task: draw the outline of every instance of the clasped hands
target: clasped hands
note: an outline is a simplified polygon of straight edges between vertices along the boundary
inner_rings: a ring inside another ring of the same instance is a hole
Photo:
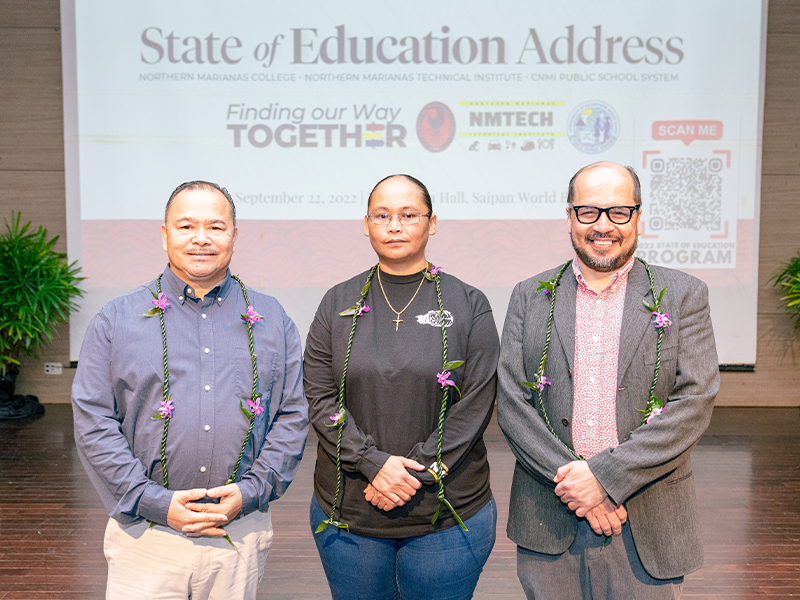
[[[390,456],[372,481],[365,490],[364,494],[366,500],[381,510],[389,511],[398,506],[402,506],[413,497],[422,484],[418,479],[408,473],[407,468],[419,471],[425,470],[424,466],[413,460],[402,456]]]
[[[597,535],[613,536],[620,535],[622,526],[627,521],[627,512],[623,505],[618,506],[611,500],[603,487],[592,473],[586,461],[573,461],[558,469],[555,479],[556,484],[555,493],[578,517],[584,517]]]
[[[242,495],[238,485],[234,483],[206,490],[200,488],[196,489],[175,491],[170,502],[167,519],[167,524],[172,528],[183,533],[188,537],[195,538],[205,536],[223,536],[227,534],[222,527],[234,519],[242,511]],[[220,498],[220,503],[197,503],[193,501],[205,498]]]

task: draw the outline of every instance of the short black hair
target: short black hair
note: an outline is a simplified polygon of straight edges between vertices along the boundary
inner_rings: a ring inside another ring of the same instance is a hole
[[[419,179],[407,174],[391,174],[393,175],[386,176],[375,185],[369,195],[368,200],[367,210],[369,210],[369,204],[370,206],[372,196],[378,187],[383,183],[391,178],[400,177],[405,179],[417,187],[421,193],[429,214],[433,215],[432,201],[431,196],[426,186]]]
[[[641,204],[641,188],[640,181],[633,167],[629,166],[623,166],[624,169],[627,170],[631,177],[633,184],[633,198],[634,204]],[[597,167],[601,163],[594,163],[583,167],[574,174],[569,183],[567,202],[571,204],[573,203],[575,182],[579,175],[586,170]]]
[[[225,197],[229,204],[232,216],[233,226],[236,227],[236,211],[234,202],[228,190],[216,183],[202,180],[196,180],[185,182],[176,187],[170,196],[166,204],[165,211],[165,224],[167,221],[167,214],[171,205],[178,194],[185,190],[196,190],[201,189],[209,191],[219,191]]]

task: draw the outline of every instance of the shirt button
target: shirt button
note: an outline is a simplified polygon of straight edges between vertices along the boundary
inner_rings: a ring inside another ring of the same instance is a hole
[[[203,320],[204,319],[208,317],[207,316],[204,312],[202,315]]]
[[[594,302],[595,305],[597,305],[601,304],[601,300],[600,299],[596,299]]]
[[[207,391],[210,391],[211,388],[210,385],[206,385],[204,389]]]
[[[205,425],[204,428],[205,431],[209,431],[210,429],[210,425]]]
[[[184,300],[184,297],[183,296],[179,296],[179,300],[182,301]]]
[[[201,472],[205,472],[206,471],[206,467],[204,466],[203,465],[200,469]]]
[[[591,427],[596,423],[592,420],[588,420],[590,421],[587,421],[587,425],[590,427]]]
[[[210,349],[209,348],[205,348],[204,351],[207,355],[210,351]]]
[[[223,299],[220,296],[219,298],[218,296],[217,301],[221,303]]]
[[[193,290],[191,288],[187,288],[187,293],[191,294],[192,292],[193,294]]]
[[[590,382],[593,383],[597,380],[596,379],[594,376],[591,376],[589,379]]]
[[[592,341],[596,343],[597,341],[598,343],[599,339],[597,336],[593,336],[595,337],[592,337]]]

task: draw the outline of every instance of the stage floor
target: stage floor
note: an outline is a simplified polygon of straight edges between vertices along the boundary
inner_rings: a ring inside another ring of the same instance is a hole
[[[692,454],[705,550],[705,568],[685,578],[683,599],[727,600],[800,597],[800,409],[748,408],[717,408],[710,427]],[[45,416],[35,420],[0,422],[0,600],[65,599],[90,600],[104,598],[106,566],[101,547],[107,516],[75,453],[70,406],[48,404]],[[297,478],[283,498],[272,505],[275,536],[258,596],[259,600],[313,600],[330,598],[308,522],[316,439],[311,434]],[[499,510],[497,543],[479,581],[475,599],[525,600],[515,572],[515,547],[505,535],[509,491],[514,459],[494,419],[486,434],[494,492]]]

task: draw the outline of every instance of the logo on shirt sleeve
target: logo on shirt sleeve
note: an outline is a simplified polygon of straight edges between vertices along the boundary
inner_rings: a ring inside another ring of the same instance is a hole
[[[436,327],[441,327],[441,319],[438,311],[434,310],[430,310],[426,314],[418,315],[416,317],[418,324],[429,325]],[[451,311],[444,310],[445,327],[451,327],[454,321]]]

